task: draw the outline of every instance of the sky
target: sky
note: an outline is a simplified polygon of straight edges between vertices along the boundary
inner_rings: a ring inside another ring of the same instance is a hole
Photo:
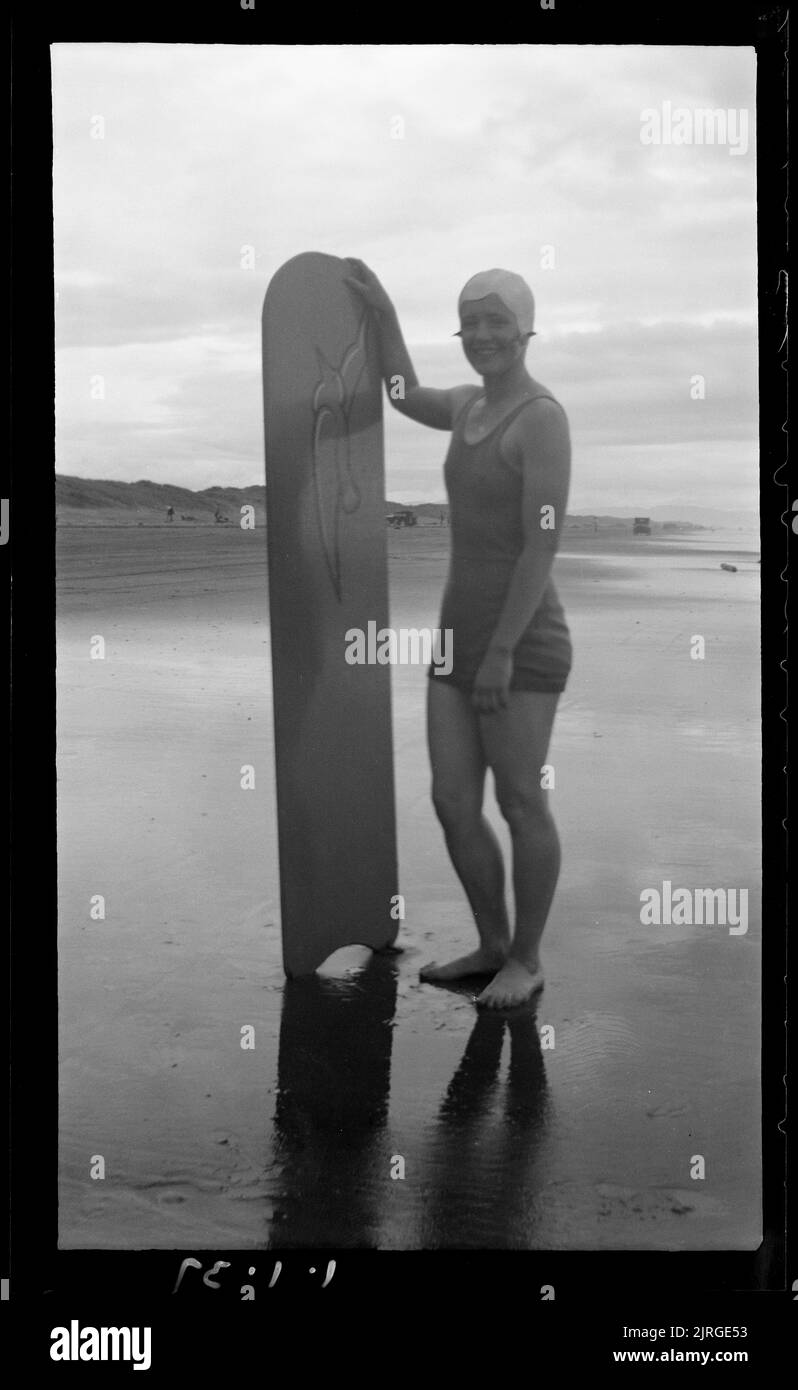
[[[498,265],[524,275],[535,293],[537,316],[526,365],[560,400],[569,416],[574,456],[569,511],[685,505],[758,511],[755,51],[749,48],[558,45],[254,46],[138,44],[57,44],[52,47],[56,328],[56,470],[63,474],[130,481],[146,478],[196,489],[264,482],[260,318],[267,282],[284,261],[306,250],[361,258],[378,274],[393,300],[422,385],[479,384],[455,337],[457,295],[474,272]],[[386,496],[408,503],[443,499],[442,465],[448,437],[399,416],[385,401]],[[724,141],[699,142],[695,110],[730,111]],[[242,247],[254,247],[250,266],[242,265]]]

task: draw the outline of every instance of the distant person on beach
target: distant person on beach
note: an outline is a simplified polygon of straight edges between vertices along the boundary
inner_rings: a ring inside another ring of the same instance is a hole
[[[521,1004],[543,986],[539,947],[560,870],[559,837],[548,806],[544,767],[557,704],[570,672],[572,652],[568,627],[550,573],[565,517],[570,475],[570,435],[564,409],[525,368],[525,354],[534,329],[534,299],[526,281],[510,271],[490,270],[471,277],[459,296],[460,335],[466,360],[483,382],[436,390],[419,386],[392,301],[374,273],[361,261],[351,258],[349,283],[371,309],[379,337],[382,372],[392,406],[420,423],[452,433],[444,468],[452,535],[450,567],[438,625],[452,630],[453,668],[447,676],[428,672],[428,733],[433,799],[452,861],[470,903],[479,937],[479,948],[446,964],[425,966],[420,978],[434,983],[491,975],[476,1003],[497,1009]],[[505,901],[505,872],[501,848],[482,811],[487,768],[493,772],[498,803],[511,832],[516,924],[511,932]],[[404,397],[389,388],[402,378]]]
[[[172,522],[174,517],[174,507],[170,505],[167,508],[166,514],[167,516],[167,522]]]

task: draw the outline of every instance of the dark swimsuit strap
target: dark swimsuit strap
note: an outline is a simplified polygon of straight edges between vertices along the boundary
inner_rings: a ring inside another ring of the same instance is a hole
[[[452,424],[452,430],[454,430],[464,413],[476,399],[477,395],[482,394],[480,388],[475,387],[472,395],[467,398],[453,419]]]
[[[496,429],[509,425],[523,408],[532,402],[542,399],[549,399],[562,408],[557,400],[549,392],[543,392],[531,397],[526,398],[522,401],[479,440],[474,442],[474,444],[482,443],[492,435]],[[475,388],[475,394],[469,397],[458,412],[452,423],[452,432],[462,419],[465,413],[482,393],[480,388]],[[465,440],[466,445],[471,442]]]

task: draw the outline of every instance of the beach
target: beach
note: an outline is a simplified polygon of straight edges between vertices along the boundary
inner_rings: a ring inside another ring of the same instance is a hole
[[[536,1004],[503,1016],[478,1013],[472,986],[445,989],[418,982],[420,965],[470,949],[475,934],[429,798],[423,665],[391,669],[400,884],[406,911],[394,954],[374,957],[357,947],[310,979],[285,982],[281,958],[265,528],[95,525],[58,526],[57,639],[60,1105],[59,1241],[62,1248],[234,1248],[754,1249],[761,1240],[760,1107],[760,725],[758,545],[745,535],[566,535],[553,573],[571,630],[575,657],[548,753],[564,864],[542,948],[546,985]],[[392,626],[434,627],[447,567],[448,528],[425,525],[388,534]],[[641,923],[641,892],[680,888],[748,891],[747,930],[734,933],[726,923]],[[507,853],[510,840],[489,790],[487,812]],[[241,789],[241,767],[254,768],[254,787]]]

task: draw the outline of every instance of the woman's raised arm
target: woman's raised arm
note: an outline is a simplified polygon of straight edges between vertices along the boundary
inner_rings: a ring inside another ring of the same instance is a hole
[[[395,409],[420,423],[437,429],[451,430],[453,416],[453,390],[428,388],[420,386],[402,334],[395,308],[389,296],[374,272],[363,262],[354,258],[346,258],[353,273],[344,279],[370,309],[379,340],[381,371],[390,402]]]

